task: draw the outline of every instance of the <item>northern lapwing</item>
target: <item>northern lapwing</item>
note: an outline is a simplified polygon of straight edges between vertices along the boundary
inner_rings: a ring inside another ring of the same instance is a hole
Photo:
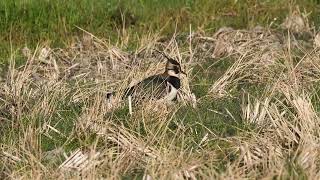
[[[156,51],[163,55],[167,60],[165,70],[162,74],[157,74],[149,77],[132,86],[125,89],[122,95],[122,99],[129,98],[136,102],[143,100],[162,100],[166,102],[170,102],[176,99],[178,91],[181,85],[180,74],[187,74],[183,71],[182,71],[180,63],[172,58],[169,57],[160,51]],[[107,93],[107,99],[110,100],[115,93]]]

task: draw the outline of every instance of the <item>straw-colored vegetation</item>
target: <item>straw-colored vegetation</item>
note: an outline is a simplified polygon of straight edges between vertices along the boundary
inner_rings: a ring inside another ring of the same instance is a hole
[[[65,46],[58,47],[62,39],[53,39],[57,44],[49,42],[34,44],[35,40],[52,37],[54,33],[48,32],[48,36],[29,37],[23,40],[12,38],[11,49],[4,43],[2,72],[0,86],[0,178],[17,179],[77,178],[94,179],[104,178],[109,179],[242,179],[246,178],[289,179],[320,179],[320,118],[319,114],[320,40],[317,24],[306,9],[312,5],[316,6],[317,2],[299,3],[278,1],[261,3],[255,2],[229,1],[225,6],[219,13],[228,13],[235,18],[223,24],[222,20],[216,17],[219,23],[210,25],[209,13],[210,1],[202,6],[195,1],[183,1],[167,5],[182,7],[174,22],[168,19],[168,25],[156,18],[151,21],[152,26],[159,27],[158,31],[145,29],[147,18],[137,19],[141,26],[133,25],[127,28],[124,19],[133,20],[126,16],[114,21],[121,24],[121,29],[106,31],[118,35],[103,39],[104,32],[97,36],[94,29],[77,27],[78,38],[66,39]],[[165,58],[154,51],[155,48],[180,61],[187,75],[182,77],[182,86],[177,102],[173,104],[144,100],[134,105],[130,115],[127,101],[115,101],[111,106],[105,94],[112,91],[121,92],[125,87],[151,75],[162,72],[165,64]],[[258,18],[257,14],[249,15],[237,10],[247,5],[248,12],[253,12],[254,6],[259,10],[280,13],[272,8],[274,4],[287,4],[286,12],[274,20],[270,13]],[[28,26],[28,22],[20,22],[11,26],[18,36],[24,34],[16,29],[18,24]],[[232,24],[243,17],[248,19],[239,26]],[[146,1],[141,1],[140,6],[153,7]],[[152,10],[146,8],[141,12],[153,15]],[[211,26],[215,30],[209,31],[202,29]],[[218,9],[214,9],[212,17],[218,14]],[[205,19],[202,23],[195,20],[201,17]],[[134,35],[132,30],[142,30]],[[236,9],[227,9],[227,4]],[[135,14],[137,9],[133,8],[131,13]],[[65,30],[73,32],[67,25]],[[182,18],[189,18],[184,24]],[[19,45],[22,40],[28,44]],[[11,34],[3,31],[4,36]],[[130,6],[124,3],[118,6]],[[261,22],[261,27],[254,23]],[[216,2],[219,7],[224,6]]]

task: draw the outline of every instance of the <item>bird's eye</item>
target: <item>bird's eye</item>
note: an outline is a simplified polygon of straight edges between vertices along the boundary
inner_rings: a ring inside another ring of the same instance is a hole
[[[178,67],[176,66],[175,65],[174,69],[173,69],[176,74],[178,74],[180,72]]]

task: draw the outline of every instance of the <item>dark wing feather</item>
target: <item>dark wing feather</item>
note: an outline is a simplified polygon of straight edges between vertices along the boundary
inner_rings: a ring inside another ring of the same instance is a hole
[[[139,97],[140,98],[160,98],[166,93],[167,83],[167,79],[163,77],[160,75],[156,75],[147,78],[137,84],[136,85],[126,89],[124,95],[124,97],[131,96],[135,98]]]

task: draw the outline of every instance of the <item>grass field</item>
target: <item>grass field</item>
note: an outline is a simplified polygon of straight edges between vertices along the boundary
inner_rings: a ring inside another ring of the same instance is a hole
[[[85,179],[225,179],[320,179],[320,116],[319,90],[320,66],[320,34],[317,45],[317,34],[320,24],[320,2],[316,0],[289,1],[285,0],[230,0],[226,1],[212,0],[150,0],[128,1],[78,0],[72,1],[50,0],[2,0],[0,4],[0,111],[0,179],[42,179],[46,178]],[[177,103],[172,106],[152,101],[143,101],[133,106],[133,114],[129,113],[128,103],[120,102],[109,108],[105,93],[112,91],[121,91],[125,86],[149,76],[163,71],[165,59],[153,51],[158,49],[181,62],[183,70],[188,74],[182,78],[182,86]]]
[[[80,27],[94,34],[99,37],[109,40],[114,44],[121,43],[127,46],[122,48],[134,49],[137,45],[140,38],[146,33],[162,33],[160,35],[171,36],[175,30],[181,33],[188,33],[191,24],[194,30],[199,30],[207,32],[213,32],[223,26],[231,26],[235,28],[242,28],[251,27],[257,25],[267,25],[272,22],[275,17],[278,21],[273,25],[277,26],[290,10],[290,2],[283,0],[268,1],[244,0],[213,1],[205,0],[201,1],[189,0],[180,0],[174,1],[166,0],[162,1],[156,0],[142,0],[138,1],[130,0],[126,1],[112,0],[108,1],[96,0],[95,1],[85,0],[70,1],[56,0],[52,1],[22,0],[11,1],[7,0],[0,1],[0,38],[1,55],[2,61],[6,61],[11,53],[11,46],[15,49],[27,45],[33,48],[39,43],[46,43],[55,47],[65,47],[71,44],[77,37],[83,33],[78,27]],[[319,10],[319,6],[316,0],[302,0],[295,3],[302,6],[308,12],[312,12],[308,18],[317,24],[320,23],[318,16]],[[119,37],[124,33],[131,38],[128,42],[123,42]]]

